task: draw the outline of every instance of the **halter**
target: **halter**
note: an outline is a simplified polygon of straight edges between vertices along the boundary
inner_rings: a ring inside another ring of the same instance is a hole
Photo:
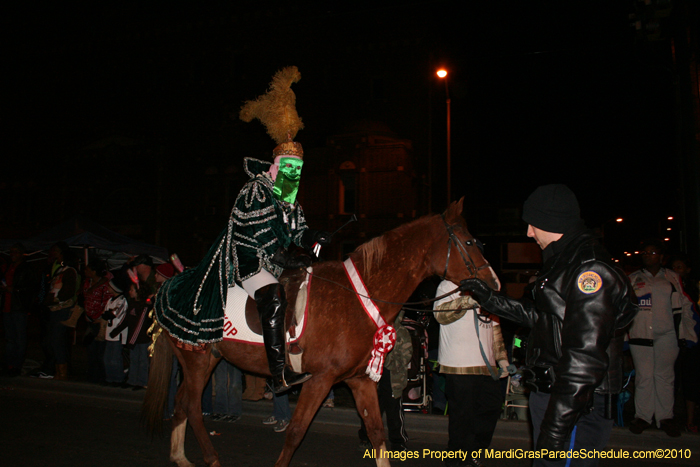
[[[446,260],[445,271],[442,277],[442,280],[446,280],[447,272],[450,260],[452,243],[454,243],[471,277],[469,278],[477,277],[478,271],[491,267],[487,260],[481,267],[477,267],[466,247],[470,247],[475,245],[475,239],[469,239],[463,242],[456,235],[454,231],[456,227],[460,227],[456,224],[452,225],[448,224],[443,213],[441,217],[448,233],[447,255]]]

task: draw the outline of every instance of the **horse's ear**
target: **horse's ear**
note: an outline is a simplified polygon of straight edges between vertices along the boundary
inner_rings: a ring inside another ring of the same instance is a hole
[[[446,219],[453,219],[460,216],[463,212],[463,208],[464,196],[457,201],[452,202],[448,207],[445,213]]]

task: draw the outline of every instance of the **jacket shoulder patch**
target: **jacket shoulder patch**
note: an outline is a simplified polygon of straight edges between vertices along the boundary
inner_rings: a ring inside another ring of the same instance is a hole
[[[585,294],[592,294],[600,290],[603,282],[601,276],[597,273],[593,271],[585,271],[579,275],[577,279],[577,283],[579,290]]]

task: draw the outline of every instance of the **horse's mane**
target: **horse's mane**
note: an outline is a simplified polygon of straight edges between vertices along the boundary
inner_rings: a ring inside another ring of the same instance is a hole
[[[360,254],[364,265],[363,277],[367,278],[370,276],[373,264],[376,262],[376,266],[380,265],[386,250],[387,241],[386,240],[386,234],[376,237],[358,247],[355,251]]]
[[[401,238],[405,236],[408,230],[413,231],[414,226],[418,224],[422,225],[427,223],[433,216],[423,216],[411,222],[402,225],[380,236],[374,238],[361,245],[354,251],[360,255],[363,265],[363,275],[366,279],[370,277],[373,268],[380,266],[384,257],[390,237],[392,242],[398,242]]]

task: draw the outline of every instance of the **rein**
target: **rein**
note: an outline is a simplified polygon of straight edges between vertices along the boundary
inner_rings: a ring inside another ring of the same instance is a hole
[[[477,308],[463,308],[451,310],[425,310],[417,308],[404,307],[408,305],[416,306],[421,305],[428,305],[451,295],[459,290],[458,287],[440,296],[434,298],[416,302],[396,302],[374,298],[360,293],[336,281],[319,276],[315,273],[312,273],[313,278],[325,281],[331,283],[360,297],[368,299],[374,302],[376,302],[393,305],[401,305],[404,310],[411,311],[416,311],[426,313],[430,313],[442,311],[458,311],[463,309],[468,310]]]
[[[472,277],[476,277],[479,271],[491,267],[489,263],[487,262],[481,266],[477,267],[466,247],[475,245],[475,239],[470,239],[463,242],[456,235],[454,231],[457,225],[452,225],[447,222],[443,213],[441,217],[448,233],[448,238],[447,255],[445,267],[445,271],[441,279],[446,281],[446,277],[450,259],[452,243],[454,243],[459,254]],[[394,305],[401,305],[404,310],[411,311],[415,311],[425,313],[431,313],[449,311],[474,310],[479,307],[438,310],[428,310],[406,307],[406,305],[414,306],[423,305],[428,305],[447,297],[459,291],[459,287],[440,296],[434,298],[416,302],[394,302],[366,296],[344,285],[332,280],[318,276],[314,273],[314,277],[336,285],[360,297],[376,302]]]

